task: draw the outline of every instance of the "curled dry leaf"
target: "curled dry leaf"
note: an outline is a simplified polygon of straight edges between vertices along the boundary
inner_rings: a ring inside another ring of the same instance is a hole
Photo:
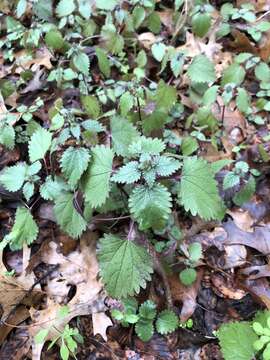
[[[219,296],[235,300],[239,300],[243,298],[247,293],[243,290],[237,287],[233,279],[228,277],[225,278],[223,275],[216,273],[212,275],[211,276],[211,280],[213,285],[214,285],[213,289]]]

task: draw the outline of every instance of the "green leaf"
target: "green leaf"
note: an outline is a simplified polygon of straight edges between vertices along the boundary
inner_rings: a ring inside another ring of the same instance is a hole
[[[183,205],[186,211],[191,211],[193,216],[198,215],[206,220],[215,219],[222,219],[224,215],[224,207],[221,198],[219,197],[217,184],[210,166],[205,160],[194,157],[184,159],[179,195],[181,204]]]
[[[196,280],[197,276],[197,273],[195,269],[191,268],[187,268],[183,270],[182,270],[179,275],[180,281],[181,281],[183,285],[188,286],[192,285]]]
[[[152,261],[151,257],[142,246],[138,246],[133,242],[128,240],[124,240],[112,234],[105,234],[103,238],[100,241],[98,255],[101,276],[108,292],[112,297],[117,298],[132,296],[140,291],[140,287],[145,288],[147,283],[151,278],[150,274],[153,272]]]
[[[156,101],[156,105],[159,110],[168,111],[173,107],[177,100],[177,93],[175,87],[168,85],[162,80],[159,81],[154,101],[155,100]]]
[[[46,33],[45,38],[45,42],[47,46],[51,48],[56,50],[61,49],[64,45],[64,40],[60,31],[53,29]]]
[[[95,119],[100,115],[100,105],[96,97],[91,95],[85,95],[81,96],[81,101],[84,108],[89,116]]]
[[[91,5],[88,0],[78,0],[79,9],[78,9],[81,16],[85,18],[87,20],[89,20],[90,17],[92,12]]]
[[[41,20],[50,21],[53,15],[53,13],[52,0],[38,0],[38,2],[33,3],[33,13]]]
[[[141,176],[141,172],[139,170],[138,165],[139,165],[137,161],[132,161],[124,165],[119,169],[117,173],[112,176],[111,180],[120,183],[125,183],[130,184],[135,182],[139,180]]]
[[[196,13],[192,18],[192,32],[196,35],[200,37],[204,37],[210,28],[211,24],[211,18],[210,14],[206,13]]]
[[[160,17],[158,13],[159,12],[153,12],[148,16],[147,21],[147,25],[151,32],[158,34],[161,30],[161,22]]]
[[[156,322],[156,326],[157,332],[158,332],[163,335],[166,334],[170,333],[174,331],[175,331],[179,324],[179,322],[178,318],[175,313],[171,310],[165,310],[160,313]]]
[[[135,155],[139,155],[143,153],[153,155],[159,155],[165,148],[165,143],[161,140],[157,138],[149,138],[142,136],[136,140],[138,141],[132,143],[129,147],[129,154],[133,156]]]
[[[72,57],[72,60],[74,64],[78,71],[79,71],[84,75],[88,76],[89,74],[89,69],[90,63],[89,58],[84,52],[80,51]]]
[[[173,73],[176,78],[179,76],[182,71],[184,63],[184,58],[183,53],[176,53],[172,58],[170,62],[170,66]]]
[[[73,187],[77,184],[82,175],[87,168],[90,158],[89,151],[85,148],[78,148],[70,147],[65,150],[62,156],[60,162],[62,171],[69,184]]]
[[[192,62],[189,66],[187,72],[188,75],[191,81],[196,83],[207,82],[214,82],[216,78],[214,64],[204,55],[198,55],[196,56],[195,56]]]
[[[212,105],[216,100],[217,96],[217,92],[219,88],[220,87],[216,85],[214,86],[210,86],[212,87],[208,88],[206,92],[204,93],[203,98],[202,100],[204,105],[207,106]]]
[[[54,213],[58,224],[62,230],[69,234],[71,237],[78,238],[86,228],[87,225],[85,220],[83,218],[77,211],[74,206],[73,201],[73,194],[69,193],[65,193],[67,194],[62,195],[55,199]]]
[[[225,360],[249,360],[254,357],[254,353],[253,344],[258,338],[254,331],[253,331],[250,323],[246,322],[236,322],[222,325],[218,331],[217,334],[221,348],[221,350]]]
[[[221,85],[223,86],[230,83],[233,83],[237,85],[240,85],[243,81],[245,77],[245,72],[244,68],[240,65],[236,63],[235,63],[231,65],[224,71],[222,78]]]
[[[171,175],[177,170],[181,167],[181,163],[177,160],[174,159],[170,157],[165,156],[161,156],[158,158],[158,162],[155,168],[157,175],[162,176],[169,176]]]
[[[52,135],[47,130],[43,128],[39,128],[39,129],[35,131],[33,135],[31,137],[29,144],[29,157],[31,162],[35,162],[37,160],[43,159],[45,156],[51,145],[52,139]]]
[[[95,3],[97,8],[103,10],[113,10],[117,4],[117,0],[96,0]]]
[[[65,343],[63,341],[60,348],[60,352],[61,358],[63,360],[68,360],[69,356],[69,350]]]
[[[98,145],[92,149],[92,160],[88,169],[86,181],[84,186],[86,201],[90,203],[92,207],[97,207],[103,205],[109,194],[109,182],[112,170],[112,165],[114,153],[111,149],[102,145]]]
[[[154,327],[152,321],[148,321],[143,319],[141,319],[136,323],[135,327],[135,331],[138,336],[142,341],[146,342],[150,340],[154,333]]]
[[[245,203],[249,201],[252,196],[255,192],[256,188],[256,184],[255,180],[253,176],[251,176],[248,181],[244,186],[233,198],[234,203],[239,206],[241,206]]]
[[[235,186],[239,184],[240,183],[240,179],[239,175],[232,173],[234,172],[230,172],[226,174],[223,180],[223,189],[226,190]]]
[[[140,317],[145,319],[148,320],[154,320],[154,319],[156,316],[157,311],[156,308],[156,304],[152,301],[151,300],[147,300],[142,304],[141,305],[139,309],[139,313]]]
[[[134,97],[132,96],[130,92],[126,91],[122,96],[121,94],[120,100],[120,104],[119,102],[120,107],[120,111],[122,116],[126,116],[131,109],[132,109],[134,101]]]
[[[35,336],[34,338],[35,342],[35,343],[39,344],[43,344],[44,343],[47,336],[49,332],[49,329],[41,329]]]
[[[163,227],[171,212],[171,195],[168,191],[166,187],[158,183],[156,183],[152,188],[148,187],[144,185],[140,185],[134,188],[129,199],[129,203],[130,211],[133,216],[138,223],[141,230],[145,230],[152,227],[154,229],[159,229]]]
[[[12,251],[18,250],[22,249],[24,244],[30,245],[37,237],[38,233],[38,226],[34,220],[32,215],[28,209],[23,207],[20,207],[16,209],[15,222],[10,233],[4,237],[8,240],[8,242],[10,247]]]
[[[113,147],[117,155],[126,156],[128,156],[129,152],[129,145],[135,141],[139,140],[140,135],[136,128],[129,122],[126,120],[118,116],[114,116],[111,120],[110,124],[111,128],[111,132]]]
[[[64,17],[69,15],[72,14],[76,7],[74,1],[75,0],[60,0],[57,5],[56,9],[56,13],[58,17]]]
[[[197,139],[193,137],[189,136],[184,138],[181,144],[181,148],[182,154],[187,156],[190,155],[195,152],[198,148],[199,147]]]
[[[19,164],[14,166],[8,167],[6,167],[0,175],[0,183],[4,186],[6,190],[13,192],[17,191],[22,187],[26,177],[26,165],[23,163],[19,163]]]
[[[156,43],[152,45],[151,50],[154,58],[159,62],[161,62],[165,54],[166,50],[166,45],[165,45],[162,43]]]
[[[16,11],[16,15],[19,19],[26,11],[27,7],[27,0],[19,0],[17,4]]]
[[[69,187],[64,181],[61,177],[56,176],[55,175],[54,180],[51,175],[46,178],[46,179],[45,183],[40,186],[40,194],[44,200],[56,200],[59,196],[63,195],[63,192],[68,191]]]
[[[96,54],[98,61],[98,65],[100,70],[103,74],[106,77],[110,77],[111,68],[109,60],[105,52],[100,48],[96,47]]]
[[[247,114],[251,112],[250,103],[250,98],[248,93],[245,89],[241,88],[238,88],[238,94],[236,98],[236,103],[237,107],[242,113]]]
[[[202,258],[202,247],[200,243],[196,242],[191,244],[190,244],[188,248],[189,256],[189,260],[194,263],[198,261]]]
[[[34,184],[29,182],[26,182],[24,185],[22,191],[23,189],[23,194],[26,200],[29,201],[32,196],[33,196],[34,192]]]
[[[134,28],[136,29],[141,25],[145,18],[146,12],[145,14],[145,9],[141,6],[136,6],[133,11],[132,13],[132,17]]]
[[[14,128],[10,125],[4,124],[4,125],[0,127],[0,144],[4,145],[7,149],[11,150],[14,148],[15,144],[15,133]]]
[[[269,82],[270,80],[270,70],[269,66],[265,63],[264,62],[260,62],[255,68],[255,75],[258,80],[265,82]]]

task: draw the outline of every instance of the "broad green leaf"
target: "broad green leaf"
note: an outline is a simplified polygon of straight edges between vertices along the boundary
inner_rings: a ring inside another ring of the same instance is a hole
[[[98,59],[98,63],[100,71],[102,72],[105,77],[110,77],[111,68],[109,59],[108,58],[105,52],[100,48],[96,47],[96,55]]]
[[[33,13],[41,20],[50,21],[53,15],[53,11],[52,0],[38,0],[38,2],[33,3]]]
[[[132,13],[132,17],[134,28],[136,29],[141,25],[145,18],[146,12],[145,14],[145,9],[141,6],[135,6],[135,7]]]
[[[206,13],[196,13],[192,18],[192,32],[196,35],[200,37],[204,37],[210,28],[211,24],[211,18],[210,14]]]
[[[165,186],[158,183],[156,183],[153,187],[149,187],[145,185],[140,185],[134,188],[130,196],[129,201],[129,205],[130,211],[134,218],[139,224],[140,230],[145,230],[149,228],[157,229],[161,229],[163,227],[171,212],[171,195]]]
[[[19,19],[26,11],[27,7],[27,0],[19,0],[17,4],[16,11],[16,15]]]
[[[0,128],[0,144],[4,145],[7,149],[11,150],[14,148],[15,144],[15,133],[14,129],[11,125],[7,125],[5,124],[1,127]]]
[[[60,349],[60,353],[61,357],[62,360],[68,360],[69,356],[69,349],[65,343],[66,342],[62,342]]]
[[[224,206],[218,192],[217,183],[214,178],[214,175],[209,164],[205,160],[194,157],[184,159],[184,161],[180,186],[179,196],[181,204],[183,205],[186,211],[191,211],[192,216],[198,215],[206,220],[215,219],[222,219],[224,215]]]
[[[85,95],[81,96],[81,101],[84,108],[89,116],[95,119],[100,115],[100,105],[96,97],[91,95]]]
[[[112,138],[113,148],[117,155],[126,156],[128,156],[129,152],[129,145],[135,141],[139,140],[140,135],[136,128],[127,120],[124,119],[118,116],[114,116],[111,120],[110,124],[111,126],[111,134]]]
[[[239,184],[240,183],[240,179],[239,175],[232,173],[234,172],[230,172],[226,174],[223,180],[223,189],[226,190],[235,186]]]
[[[181,148],[182,154],[186,156],[190,155],[195,152],[198,148],[199,147],[197,139],[193,137],[189,136],[184,138],[181,144]]]
[[[157,43],[152,45],[151,50],[154,58],[159,62],[161,62],[165,54],[166,50],[166,45],[165,45],[162,43]]]
[[[19,164],[14,166],[8,167],[6,167],[0,175],[0,183],[4,186],[6,190],[13,192],[17,191],[22,187],[26,177],[26,165],[23,163],[19,163]]]
[[[218,330],[217,334],[221,348],[221,350],[225,360],[251,360],[254,356],[255,351],[253,347],[253,343],[258,339],[249,322],[236,322],[232,323],[224,324]]]
[[[115,298],[124,298],[128,296],[132,296],[136,293],[139,293],[141,287],[146,288],[146,281],[150,281],[153,270],[152,260],[150,256],[147,252],[144,247],[137,245],[132,241],[122,239],[117,236],[110,234],[105,234],[103,238],[100,241],[98,253],[98,259],[100,267],[100,272],[102,279],[109,294]]]
[[[28,202],[33,195],[34,193],[34,184],[29,182],[26,182],[23,187],[22,189],[24,197]]]
[[[72,60],[74,64],[78,71],[79,71],[84,75],[88,76],[89,74],[89,69],[90,63],[89,58],[84,52],[80,51],[72,57]]]
[[[88,20],[90,18],[92,11],[91,7],[91,3],[87,0],[78,0],[78,5],[79,5],[78,9],[81,16]]]
[[[188,286],[192,285],[196,280],[197,276],[197,273],[195,269],[191,268],[187,268],[183,270],[179,273],[180,282],[181,281],[183,285]]]
[[[138,336],[141,340],[145,342],[149,341],[152,337],[154,333],[154,330],[153,321],[146,320],[142,318],[143,319],[139,319],[135,326],[135,331]]]
[[[78,238],[86,228],[87,224],[83,217],[79,214],[77,210],[75,209],[73,201],[74,197],[72,193],[67,193],[62,195],[55,199],[54,213],[58,224],[63,231],[64,231],[69,235],[74,238]]]
[[[69,15],[72,14],[76,7],[75,4],[74,0],[60,0],[57,5],[56,9],[56,13],[58,17],[64,17]]]
[[[158,34],[160,32],[161,28],[161,20],[158,12],[151,12],[147,19],[147,25],[151,32]]]
[[[191,244],[190,244],[188,248],[189,255],[189,259],[191,262],[195,262],[199,261],[199,260],[202,256],[202,247],[200,243],[196,242],[195,242]]]
[[[157,311],[156,309],[156,305],[153,301],[149,300],[148,300],[141,304],[141,305],[139,309],[139,313],[140,317],[149,320],[154,320],[156,316]]]
[[[168,85],[162,80],[160,81],[159,81],[156,93],[154,100],[156,101],[156,105],[159,110],[163,109],[165,111],[169,111],[177,101],[177,93],[175,87]]]
[[[134,98],[131,94],[131,93],[127,91],[122,96],[121,94],[120,100],[120,104],[119,102],[120,107],[120,111],[122,116],[126,116],[131,109],[132,109],[134,102]]]
[[[112,170],[112,164],[114,155],[112,149],[108,148],[103,145],[98,145],[92,149],[92,160],[88,169],[86,176],[86,180],[84,186],[86,201],[90,203],[92,207],[96,207],[100,206],[104,204],[109,194],[110,187],[109,182]]]
[[[233,197],[233,201],[236,205],[241,206],[246,202],[248,202],[252,196],[255,192],[256,188],[256,183],[254,177],[251,176],[248,181],[240,191]]]
[[[238,94],[236,98],[236,103],[237,107],[242,113],[247,114],[251,112],[250,103],[250,98],[248,93],[245,89],[241,88],[238,88]]]
[[[243,81],[245,77],[245,72],[244,68],[240,65],[236,63],[235,63],[231,65],[226,69],[225,70],[222,77],[221,85],[223,86],[230,83],[233,83],[237,85],[240,85]]]
[[[163,335],[166,334],[170,333],[174,331],[175,331],[179,324],[179,322],[178,318],[175,313],[171,310],[163,310],[159,315],[156,322],[156,326],[157,332]]]
[[[191,81],[196,83],[209,82],[214,82],[216,79],[215,68],[213,63],[204,55],[199,55],[195,56],[192,62],[189,66],[187,72],[188,75]]]
[[[96,0],[95,3],[97,8],[103,10],[113,10],[117,4],[117,0]]]
[[[80,148],[69,147],[65,151],[62,156],[60,162],[62,171],[69,184],[73,187],[77,184],[83,173],[87,168],[90,158],[89,151],[85,148],[80,147]]]
[[[142,153],[154,155],[158,155],[165,150],[165,143],[161,140],[157,138],[153,138],[141,136],[134,142],[129,146],[129,154],[133,156],[136,155],[142,154]]]
[[[212,105],[216,100],[217,96],[217,92],[219,88],[219,86],[215,85],[216,86],[212,86],[204,93],[203,98],[203,104],[206,106]]]
[[[39,344],[43,344],[44,343],[47,336],[49,332],[49,328],[47,329],[42,329],[36,334],[34,338],[35,342],[35,343]]]
[[[265,82],[269,82],[270,80],[270,69],[268,65],[269,64],[263,63],[265,62],[260,62],[255,68],[255,75],[258,80]]]
[[[139,165],[137,161],[132,161],[124,165],[119,169],[117,173],[112,176],[111,180],[120,183],[125,183],[130,184],[135,182],[139,180],[141,176],[141,172],[139,170],[138,165]]]
[[[184,63],[184,57],[182,53],[176,53],[172,58],[170,62],[170,66],[173,73],[175,77],[178,77],[182,71]]]
[[[55,29],[51,29],[45,36],[45,42],[47,46],[55,50],[60,49],[64,46],[64,40],[62,36],[61,32]]]
[[[5,237],[8,241],[10,247],[12,251],[18,250],[22,249],[24,244],[30,245],[37,237],[38,233],[38,227],[36,223],[33,218],[32,214],[30,213],[29,209],[22,207],[16,209],[15,222],[10,233]]]
[[[39,128],[39,129],[35,131],[33,135],[31,137],[29,144],[29,157],[31,162],[35,162],[37,160],[43,159],[45,156],[51,145],[52,139],[52,135],[47,130],[43,128]]]
[[[69,187],[61,177],[57,176],[56,175],[53,179],[51,175],[46,178],[46,179],[45,183],[40,186],[40,194],[43,199],[48,200],[55,200],[65,192],[69,190]]]

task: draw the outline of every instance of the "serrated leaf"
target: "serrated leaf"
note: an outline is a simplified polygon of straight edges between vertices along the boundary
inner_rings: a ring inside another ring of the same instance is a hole
[[[122,116],[126,116],[131,109],[132,109],[134,102],[134,98],[131,94],[130,92],[126,92],[122,95],[121,95],[119,104],[120,108],[120,111]]]
[[[27,1],[25,0],[19,0],[17,4],[16,11],[16,15],[19,19],[26,11],[27,7]]]
[[[157,312],[156,308],[156,304],[152,301],[151,300],[147,300],[142,304],[141,305],[139,309],[139,313],[140,317],[149,320],[154,320],[155,317]]]
[[[245,89],[241,88],[238,88],[238,93],[236,99],[236,103],[237,107],[239,110],[240,111],[245,114],[245,113],[249,113],[251,111],[250,106],[250,98],[248,93]]]
[[[138,336],[142,341],[146,342],[150,340],[154,333],[154,327],[152,321],[147,321],[143,319],[141,319],[136,323],[135,327],[135,331]]]
[[[4,145],[7,149],[11,150],[14,148],[15,144],[15,132],[13,127],[9,125],[5,124],[0,128],[0,144]]]
[[[61,229],[70,235],[71,237],[78,238],[86,228],[87,224],[83,218],[78,212],[75,208],[73,202],[73,194],[69,193],[65,193],[67,194],[62,195],[55,199],[54,213],[56,218],[56,220]]]
[[[0,175],[0,183],[4,186],[6,190],[14,192],[19,190],[22,187],[26,177],[26,166],[23,162],[19,164],[14,166],[8,167],[6,167]]]
[[[44,158],[46,153],[49,149],[51,145],[52,139],[52,134],[47,131],[47,130],[43,128],[39,128],[39,129],[35,131],[33,135],[31,137],[29,144],[29,149],[28,147],[30,161],[33,162]]]
[[[111,180],[119,183],[123,183],[130,184],[135,182],[139,180],[141,176],[141,172],[139,171],[138,166],[139,165],[137,161],[132,161],[128,163],[120,168],[117,173],[112,176]]]
[[[85,148],[78,148],[70,147],[65,150],[62,156],[60,162],[62,171],[69,184],[73,187],[77,184],[82,175],[87,168],[90,158],[89,151]]]
[[[193,262],[195,262],[199,261],[202,256],[202,247],[200,243],[196,242],[190,244],[188,248],[189,256],[189,260]]]
[[[63,195],[63,192],[68,191],[69,187],[61,177],[55,176],[53,179],[51,175],[46,178],[46,179],[45,183],[40,186],[40,194],[44,200],[56,200],[59,196]]]
[[[72,14],[76,7],[74,1],[75,0],[60,0],[57,5],[56,9],[56,13],[58,17],[64,17],[69,15]]]
[[[24,197],[28,202],[33,195],[34,193],[34,184],[29,182],[26,182],[23,187],[22,189]]]
[[[111,119],[110,125],[111,127],[111,133],[114,151],[115,151],[117,155],[126,156],[128,156],[129,152],[129,145],[135,141],[139,140],[140,135],[136,128],[129,122],[121,117],[116,116]]]
[[[236,322],[222,325],[218,331],[217,334],[221,348],[221,350],[225,360],[236,360],[234,359],[243,360],[251,360],[254,356],[254,352],[253,344],[258,338],[254,331],[253,331],[250,323],[246,322]]]
[[[90,203],[92,207],[96,207],[100,206],[104,204],[109,194],[109,182],[112,170],[112,165],[114,153],[111,149],[102,145],[98,145],[92,149],[92,160],[88,169],[86,180],[84,186],[86,201]]]
[[[178,327],[179,323],[178,317],[176,315],[172,310],[165,310],[160,313],[156,322],[156,328],[159,333],[163,335],[163,334],[167,334],[173,332]]]
[[[198,215],[206,220],[215,219],[222,219],[224,215],[224,206],[218,192],[217,184],[215,180],[209,164],[205,160],[194,157],[184,159],[179,195],[180,200],[186,211],[191,211],[192,216]]]
[[[177,92],[175,88],[175,87],[168,85],[162,80],[160,80],[158,84],[157,90],[154,99],[156,101],[156,105],[157,109],[165,111],[169,111],[177,101]]]
[[[193,137],[189,136],[188,136],[184,138],[181,144],[181,148],[182,154],[186,156],[190,155],[195,152],[198,148],[199,147],[197,139]]]
[[[196,35],[200,37],[204,37],[208,31],[211,25],[211,18],[210,14],[206,13],[196,13],[192,18],[192,32]]]
[[[197,277],[197,273],[195,269],[191,268],[187,268],[183,270],[179,273],[180,282],[181,281],[183,285],[188,286],[192,285],[195,281]]]
[[[134,156],[135,155],[139,155],[143,153],[148,154],[155,155],[159,155],[165,148],[165,143],[161,140],[157,138],[153,138],[141,136],[141,137],[137,139],[137,141],[132,143],[129,147],[129,154]]]
[[[89,116],[95,119],[100,115],[100,105],[96,97],[91,95],[83,95],[85,96],[81,96],[81,101],[84,108]]]
[[[150,281],[151,277],[150,275],[153,271],[152,264],[152,260],[150,256],[142,246],[138,246],[133,242],[128,240],[124,240],[112,234],[105,234],[103,238],[100,240],[100,244],[98,252],[98,258],[100,267],[100,271],[102,279],[105,284],[107,290],[112,297],[119,298],[130,296],[132,296],[140,291],[140,287],[146,288],[146,281]]]
[[[166,156],[160,156],[157,164],[155,170],[158,176],[169,176],[171,175],[177,170],[181,167],[181,165],[180,161],[174,159]]]
[[[89,75],[89,69],[90,63],[89,58],[84,52],[80,51],[72,57],[72,60],[74,64],[78,71],[87,76]]]
[[[239,175],[232,173],[234,172],[230,172],[226,174],[223,180],[223,189],[226,190],[235,186],[239,184],[240,183],[240,179]]]
[[[107,77],[109,77],[110,76],[111,68],[109,60],[105,52],[101,49],[97,47],[95,50],[96,50],[96,54],[98,59],[98,65],[101,72]]]
[[[171,195],[168,191],[166,187],[158,183],[153,186],[154,187],[149,187],[144,185],[140,185],[134,188],[130,196],[129,201],[129,205],[130,211],[133,216],[138,223],[141,230],[145,230],[149,228],[159,229],[163,227],[166,221],[169,217],[171,210]]]
[[[188,76],[192,82],[199,83],[206,82],[206,83],[215,81],[216,77],[214,64],[204,55],[199,55],[195,56],[192,62],[189,66],[187,72]]]
[[[217,96],[217,92],[219,88],[219,86],[215,85],[216,86],[212,86],[209,88],[207,90],[204,94],[203,97],[203,104],[206,106],[212,105],[216,100]]]
[[[16,209],[15,222],[10,233],[4,237],[8,240],[8,242],[10,247],[12,251],[18,250],[22,249],[24,244],[30,245],[37,237],[38,233],[38,226],[34,220],[32,215],[28,209],[23,207],[20,207]]]
[[[240,85],[243,81],[245,77],[245,72],[244,68],[240,65],[236,63],[235,63],[231,65],[223,72],[221,83],[222,87],[223,86],[230,83],[233,83],[237,85]]]

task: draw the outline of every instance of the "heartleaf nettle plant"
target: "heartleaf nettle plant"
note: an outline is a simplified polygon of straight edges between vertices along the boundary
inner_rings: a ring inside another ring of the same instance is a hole
[[[163,335],[168,334],[174,331],[179,325],[179,321],[175,313],[171,310],[165,310],[157,314],[156,305],[153,301],[149,300],[146,301],[139,306],[137,301],[133,298],[127,298],[122,301],[123,309],[112,309],[111,312],[112,315],[115,320],[120,321],[121,325],[126,327],[135,324],[135,331],[139,338],[143,341],[148,341],[152,338],[155,328],[158,333]]]

